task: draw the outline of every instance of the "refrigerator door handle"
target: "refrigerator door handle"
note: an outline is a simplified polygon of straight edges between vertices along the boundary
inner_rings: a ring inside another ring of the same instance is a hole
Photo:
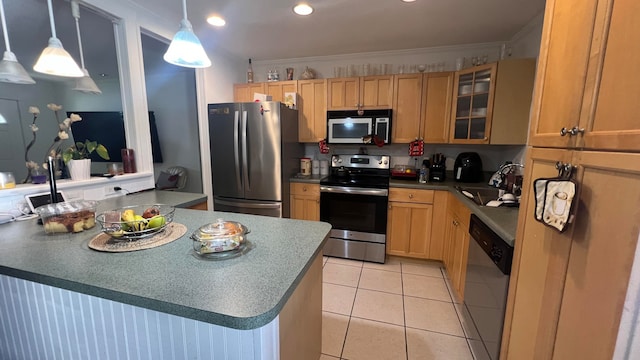
[[[237,190],[240,191],[242,190],[241,176],[240,171],[240,166],[239,143],[239,111],[235,111],[234,116],[234,160],[237,184]]]
[[[242,144],[243,166],[243,180],[245,188],[245,191],[250,191],[251,188],[249,179],[248,158],[247,130],[247,121],[248,115],[246,110],[242,112]]]
[[[276,209],[280,207],[282,203],[274,202],[251,203],[241,202],[237,202],[215,199],[214,202],[222,205],[233,206],[241,206],[246,208],[265,209]]]

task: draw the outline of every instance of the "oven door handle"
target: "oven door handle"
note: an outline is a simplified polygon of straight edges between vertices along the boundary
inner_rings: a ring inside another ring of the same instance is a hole
[[[320,192],[340,194],[363,195],[379,196],[384,197],[388,196],[388,189],[373,189],[369,188],[349,187],[325,186],[320,186]]]

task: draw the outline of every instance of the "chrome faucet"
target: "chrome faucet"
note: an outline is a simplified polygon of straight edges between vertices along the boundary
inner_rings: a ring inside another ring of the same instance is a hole
[[[524,168],[524,164],[514,163],[506,163],[499,168],[499,170],[494,173],[491,177],[488,184],[493,187],[498,188],[504,188],[509,185],[505,183],[505,179],[507,175],[513,173],[520,168]],[[511,191],[515,193],[519,188],[515,189]]]

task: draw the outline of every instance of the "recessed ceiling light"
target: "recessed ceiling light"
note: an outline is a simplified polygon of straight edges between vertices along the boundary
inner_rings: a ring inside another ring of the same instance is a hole
[[[415,0],[400,0],[403,2],[409,3],[417,1]]]
[[[214,15],[207,18],[207,22],[211,25],[220,27],[225,25],[226,23],[226,21],[221,17],[217,15]]]
[[[309,15],[313,12],[314,9],[309,5],[305,3],[300,3],[293,8],[293,10],[296,14],[304,16]]]

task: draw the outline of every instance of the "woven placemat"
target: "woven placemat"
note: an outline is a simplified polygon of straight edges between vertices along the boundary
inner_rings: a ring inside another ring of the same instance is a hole
[[[185,225],[173,222],[166,226],[164,230],[157,234],[151,237],[134,241],[116,241],[110,236],[104,233],[100,233],[91,239],[88,244],[89,248],[99,251],[108,252],[128,252],[154,248],[171,242],[181,237],[186,233],[187,229]]]

